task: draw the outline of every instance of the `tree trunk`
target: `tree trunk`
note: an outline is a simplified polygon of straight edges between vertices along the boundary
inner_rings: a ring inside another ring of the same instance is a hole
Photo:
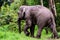
[[[49,7],[52,12],[55,18],[57,16],[56,9],[55,5],[54,0],[49,0]]]
[[[41,0],[41,4],[43,7],[43,0]]]

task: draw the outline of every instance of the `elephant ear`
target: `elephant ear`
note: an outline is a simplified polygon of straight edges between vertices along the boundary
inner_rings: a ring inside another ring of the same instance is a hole
[[[26,15],[25,14],[25,10],[27,9],[23,8],[22,16]]]
[[[23,20],[25,17],[25,13],[26,9],[24,7],[22,13]]]
[[[25,12],[25,8],[23,8],[23,12]]]

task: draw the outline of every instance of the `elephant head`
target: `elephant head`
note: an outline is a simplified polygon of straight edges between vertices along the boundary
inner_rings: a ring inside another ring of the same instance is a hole
[[[24,7],[20,7],[18,13],[19,18],[22,19],[26,19],[24,18],[25,16],[25,11],[26,11]]]

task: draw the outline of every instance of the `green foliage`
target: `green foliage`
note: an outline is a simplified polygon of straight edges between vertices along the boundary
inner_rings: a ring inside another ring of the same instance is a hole
[[[59,21],[60,17],[60,3],[58,3],[56,4],[57,12],[57,24],[59,27],[60,23],[60,19]]]
[[[57,27],[57,31],[60,31],[60,3],[56,3],[57,15],[56,21]]]
[[[23,31],[20,35],[18,32],[8,30],[9,25],[4,25],[6,26],[1,26],[0,29],[0,40],[49,40],[47,38],[51,36],[51,34],[48,34],[46,37],[45,30],[43,30],[42,35],[41,37],[43,38],[39,39],[38,39],[30,37],[31,36],[27,37],[24,33]],[[35,30],[35,34],[36,36],[36,32]],[[10,27],[11,27],[11,26],[10,25]]]
[[[34,0],[27,0],[27,5],[34,5],[34,3],[35,5]]]
[[[20,35],[18,32],[8,30],[9,25],[3,25],[5,26],[1,26],[0,29],[0,40],[55,40],[55,39],[50,39],[51,35],[51,33],[47,34],[45,34],[45,30],[42,31],[42,34],[40,39],[30,37],[29,35],[29,37],[24,34],[24,33],[23,31]],[[37,32],[36,31],[35,29],[35,36]],[[57,40],[60,40],[60,39],[56,39]],[[10,27],[11,27],[11,26],[10,25]],[[60,33],[59,34],[60,36]]]
[[[45,7],[49,7],[49,5],[48,0],[43,0],[44,3],[43,3]]]

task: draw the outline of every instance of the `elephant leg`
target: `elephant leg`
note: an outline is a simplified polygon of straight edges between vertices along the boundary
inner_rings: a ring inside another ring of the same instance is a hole
[[[30,19],[26,19],[26,26],[24,28],[24,34],[25,32],[26,36],[29,36],[30,32],[29,34],[28,30],[31,26],[31,20]]]
[[[30,33],[28,31],[29,27],[26,25],[24,28],[24,33],[27,35],[25,36],[29,36]]]
[[[56,30],[55,24],[51,23],[50,25],[51,31],[52,31],[54,35],[52,36],[55,38],[59,38]]]
[[[34,37],[34,33],[35,25],[33,23],[30,28],[31,36],[32,37]]]
[[[37,38],[41,38],[42,27],[39,28],[37,33],[38,33],[36,37]]]
[[[36,38],[41,38],[41,33],[44,26],[44,23],[41,23],[38,28],[38,30]]]
[[[18,23],[19,33],[21,33],[21,20],[22,19],[18,18]]]

